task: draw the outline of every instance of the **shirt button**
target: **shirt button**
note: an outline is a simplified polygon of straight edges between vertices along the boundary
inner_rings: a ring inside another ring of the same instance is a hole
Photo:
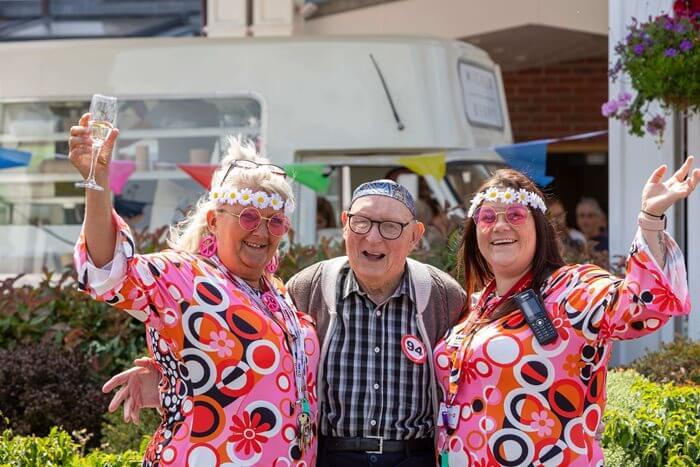
[[[373,388],[376,390],[380,388],[378,387],[380,387],[378,383],[374,383],[373,386]]]
[[[376,420],[372,419],[374,420],[370,420],[370,425],[372,426],[376,426],[377,423]]]
[[[380,347],[378,346],[377,346],[374,348],[374,352],[377,353],[381,352],[380,351]]]
[[[376,313],[375,313],[377,317],[381,317],[381,311],[377,310]]]

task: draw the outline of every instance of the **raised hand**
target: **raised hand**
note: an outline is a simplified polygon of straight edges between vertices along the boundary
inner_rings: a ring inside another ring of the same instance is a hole
[[[700,169],[696,169],[690,170],[694,160],[694,156],[689,156],[682,166],[667,181],[662,181],[664,175],[667,169],[666,165],[662,165],[654,171],[644,187],[642,195],[642,210],[654,216],[661,216],[672,205],[676,202],[689,196],[700,181]]]
[[[90,131],[88,126],[91,114],[87,113],[81,117],[77,126],[72,126],[70,130],[69,147],[69,159],[73,165],[77,168],[83,178],[87,178],[89,174],[90,169],[93,141],[90,135]],[[95,167],[95,178],[98,184],[104,187],[108,187],[109,168],[109,164],[111,160],[114,144],[119,133],[119,129],[113,128],[110,132],[101,149]]]
[[[160,410],[160,403],[158,387],[160,375],[153,366],[150,358],[140,358],[133,361],[135,366],[114,376],[103,385],[102,392],[107,393],[119,387],[108,408],[109,412],[115,412],[123,402],[124,406],[124,413],[123,417],[125,422],[140,423],[139,413],[142,408],[156,408]]]

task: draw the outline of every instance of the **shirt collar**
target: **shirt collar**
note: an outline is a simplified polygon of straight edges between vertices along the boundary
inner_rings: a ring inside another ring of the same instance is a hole
[[[407,266],[406,266],[401,280],[398,286],[394,292],[388,299],[397,298],[407,294],[411,301],[415,303],[414,291],[410,281],[410,275]],[[362,297],[366,297],[366,293],[361,289],[352,270],[349,265],[345,267],[349,270],[344,285],[342,298],[345,299],[352,293],[356,293]]]

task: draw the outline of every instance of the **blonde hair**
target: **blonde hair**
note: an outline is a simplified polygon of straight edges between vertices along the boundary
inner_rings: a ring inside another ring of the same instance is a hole
[[[217,203],[209,199],[208,193],[199,199],[195,207],[184,220],[169,229],[168,245],[175,250],[197,254],[199,247],[202,237],[208,233],[207,212],[217,209]],[[295,204],[292,186],[287,182],[286,178],[272,172],[269,167],[262,166],[254,169],[233,168],[226,177],[223,187],[230,188],[249,188],[278,194],[283,198],[286,207]],[[212,178],[211,186],[219,188],[226,173],[235,160],[250,160],[261,164],[270,163],[268,159],[260,157],[251,143],[242,141],[240,137],[230,137],[228,140],[229,146],[226,154],[222,159]]]

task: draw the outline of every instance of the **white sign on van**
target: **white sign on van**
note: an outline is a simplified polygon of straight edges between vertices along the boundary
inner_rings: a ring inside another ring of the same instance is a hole
[[[462,86],[464,103],[468,120],[473,124],[489,126],[499,128],[503,128],[503,119],[499,96],[499,89],[494,72],[465,62],[459,62],[459,69],[460,79]]]

